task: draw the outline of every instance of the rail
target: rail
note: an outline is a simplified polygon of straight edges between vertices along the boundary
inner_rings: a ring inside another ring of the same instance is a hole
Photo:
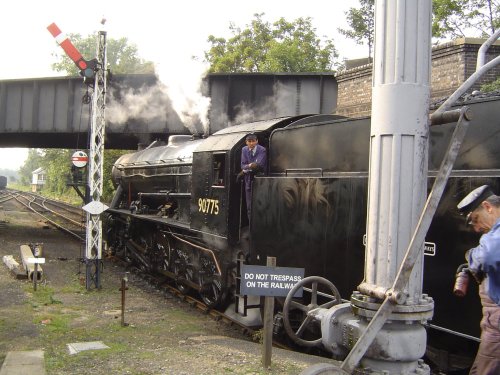
[[[48,208],[44,205],[44,197],[38,197],[29,193],[25,193],[17,192],[15,198],[18,202],[42,218],[47,222],[54,226],[60,230],[67,233],[81,241],[85,241],[85,237],[78,233],[73,230],[69,229],[66,225],[68,223],[81,229],[85,229],[85,225],[55,211]],[[48,212],[54,216],[53,218],[43,214],[40,210],[35,209],[34,205],[42,208],[46,212]],[[65,221],[65,224],[58,223],[55,219],[56,217]],[[42,203],[36,202],[36,198],[42,200]]]
[[[424,324],[424,326],[432,329],[452,334],[453,335],[471,340],[477,342],[481,342],[481,339],[474,336],[469,335],[456,331],[435,325],[427,323],[428,324]]]

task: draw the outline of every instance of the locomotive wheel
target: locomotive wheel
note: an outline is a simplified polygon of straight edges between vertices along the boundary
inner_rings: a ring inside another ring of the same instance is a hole
[[[219,277],[214,276],[212,281],[206,285],[202,285],[202,287],[200,291],[200,295],[204,303],[210,308],[216,307],[221,301],[222,297],[222,287],[221,282]]]
[[[161,234],[156,242],[156,248],[157,248],[159,264],[158,265],[160,270],[170,271],[172,267],[173,250],[172,249],[170,243],[168,239],[165,235]]]
[[[187,294],[191,288],[184,281],[192,281],[193,277],[192,278],[193,273],[192,269],[188,266],[184,259],[180,258],[174,262],[173,270],[176,276],[175,282],[178,289],[182,294]]]
[[[215,264],[213,260],[203,256],[200,260],[201,269],[199,273],[200,296],[205,304],[210,308],[216,307],[221,302],[222,298],[222,284],[221,277],[217,275],[217,269]]]
[[[341,302],[341,297],[336,287],[327,279],[317,276],[310,276],[299,281],[289,292],[285,300],[283,311],[283,321],[285,330],[291,339],[297,344],[308,347],[314,347],[320,345],[322,340],[321,337],[316,339],[308,340],[301,337],[305,332],[308,325],[314,324],[314,320],[312,315],[307,314],[311,311],[318,308],[323,308],[327,309]],[[304,287],[304,292],[310,291],[310,304],[304,304],[293,300],[293,295],[302,287]],[[290,312],[293,310],[300,310],[303,314],[303,318],[298,329],[294,330],[291,325],[290,320]],[[318,284],[325,286],[330,296],[331,300],[318,306]],[[304,286],[312,284],[310,290]]]

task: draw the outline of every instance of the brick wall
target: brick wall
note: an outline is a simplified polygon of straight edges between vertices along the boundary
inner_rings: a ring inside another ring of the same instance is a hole
[[[337,76],[338,91],[337,106],[337,114],[349,117],[360,117],[369,115],[371,111],[371,96],[372,74],[372,64],[368,64],[356,68],[350,69]]]
[[[485,40],[470,38],[462,38],[454,41],[433,47],[432,51],[431,88],[431,102],[450,96],[471,74],[475,73],[478,49]],[[337,75],[338,89],[338,100],[336,114],[352,117],[370,116],[371,108],[372,64],[368,64],[347,70]],[[500,76],[500,66],[496,66],[483,76],[469,91],[478,90],[482,84],[493,81]],[[500,54],[500,43],[498,42],[489,48],[486,58],[486,63]]]

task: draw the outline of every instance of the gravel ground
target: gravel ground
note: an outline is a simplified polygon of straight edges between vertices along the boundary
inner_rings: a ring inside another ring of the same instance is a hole
[[[84,267],[79,261],[83,246],[68,236],[42,223],[32,214],[23,212],[21,206],[12,200],[1,204],[0,219],[7,220],[6,225],[0,225],[0,257],[11,254],[19,261],[19,245],[31,243],[42,243],[46,262],[43,266],[44,279],[34,292],[32,282],[17,279],[2,262],[0,269],[0,365],[9,351],[44,349],[47,374],[292,374],[297,374],[310,365],[328,360],[273,348],[272,368],[265,370],[261,364],[261,345],[253,342],[237,330],[190,307],[176,297],[161,293],[134,275],[129,275],[125,319],[129,326],[121,327],[121,301],[120,282],[126,271],[112,260],[105,260],[102,276],[102,289],[87,291],[84,286]],[[85,351],[72,355],[68,353],[67,343],[102,341],[110,349]]]

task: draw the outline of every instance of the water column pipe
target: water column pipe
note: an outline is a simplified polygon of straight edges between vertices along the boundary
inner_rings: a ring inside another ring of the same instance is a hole
[[[432,317],[434,305],[432,299],[422,293],[424,239],[415,244],[412,239],[427,198],[431,48],[431,0],[377,0],[375,6],[375,44],[372,89],[372,110],[367,218],[367,233],[364,280],[351,297],[355,319],[346,325],[366,334],[373,334],[373,343],[367,349],[353,348],[341,367],[344,371],[352,368],[356,357],[367,351],[360,363],[360,368],[372,368],[370,373],[405,374],[428,373],[429,369],[419,358],[424,355],[426,344],[426,333],[421,323]],[[410,244],[421,249],[405,286],[397,290],[392,290]],[[366,326],[370,321],[376,318],[381,324]],[[379,314],[386,317],[379,320]]]
[[[358,287],[362,294],[381,297],[392,286],[426,200],[427,182],[429,126],[431,43],[431,0],[380,0],[376,2],[375,43],[372,91],[372,117],[371,126],[367,234],[364,282]],[[409,304],[418,302],[422,293],[423,265],[423,252],[412,273],[403,297]]]

